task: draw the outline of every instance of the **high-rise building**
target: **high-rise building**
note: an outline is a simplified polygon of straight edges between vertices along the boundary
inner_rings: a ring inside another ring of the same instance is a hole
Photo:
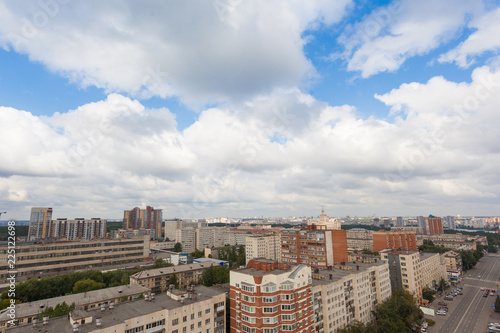
[[[90,240],[95,239],[102,238],[106,237],[106,221],[99,218],[93,218],[89,220],[86,220],[82,218],[77,218],[74,220],[69,220],[65,218],[59,218],[59,219],[52,221],[53,227],[53,238],[64,238],[67,240],[76,240],[83,239]]]
[[[166,220],[164,230],[165,228],[165,238],[167,238],[171,241],[175,240],[176,236],[176,230],[178,229],[182,229],[183,223],[183,221],[179,219],[174,219],[172,220]]]
[[[439,235],[444,234],[441,218],[439,217],[434,217],[433,215],[429,215],[429,217],[424,218],[424,231],[426,235]]]
[[[291,265],[302,264],[310,266],[325,267],[347,262],[348,261],[347,238],[346,230],[337,230],[317,229],[322,226],[310,225],[299,228],[291,228],[282,231],[281,241],[282,247],[282,261]]]
[[[422,216],[418,216],[417,219],[417,226],[423,228],[425,228],[424,217]]]
[[[281,264],[271,260],[262,259],[250,261],[245,269],[233,270],[230,273],[230,331],[235,333],[250,332],[312,332],[315,319],[312,292],[312,286],[311,267],[300,265],[287,269]]]
[[[274,233],[267,235],[259,235],[247,236],[245,244],[246,258],[247,262],[255,258],[263,258],[281,261],[281,237],[280,233]]]
[[[396,218],[396,226],[399,227],[400,227],[404,226],[403,221],[403,217],[399,216],[397,217]]]
[[[373,233],[373,250],[377,252],[385,249],[400,250],[417,251],[418,249],[417,245],[416,232],[412,231],[377,231]]]
[[[124,210],[123,229],[130,230],[134,230],[147,229],[151,230],[150,234],[152,238],[158,238],[162,236],[161,228],[162,216],[162,209],[155,209],[151,206],[147,206],[146,209],[141,209],[137,207],[130,210]]]
[[[28,240],[34,240],[48,238],[52,237],[53,232],[52,231],[52,208],[37,207],[33,207],[31,211],[29,228],[28,235]]]
[[[309,220],[307,225],[311,225],[322,226],[321,229],[337,230],[341,230],[341,225],[340,221],[334,218],[329,218],[324,211],[324,209],[322,209],[321,213],[318,219],[316,220]]]
[[[445,220],[447,223],[448,228],[454,230],[455,228],[455,217],[453,216],[447,216],[446,215]]]

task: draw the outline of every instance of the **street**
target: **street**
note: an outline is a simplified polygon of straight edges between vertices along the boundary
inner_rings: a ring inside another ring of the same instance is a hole
[[[429,306],[435,310],[439,308],[438,302],[443,301],[447,303],[449,310],[447,316],[442,316],[438,315],[434,317],[425,315],[426,318],[433,319],[436,323],[433,327],[429,327],[428,332],[451,333],[456,333],[487,332],[487,324],[490,322],[500,322],[500,313],[495,313],[493,306],[496,296],[483,297],[483,292],[480,288],[499,290],[500,279],[500,255],[496,254],[486,254],[478,263],[474,269],[467,271],[461,279],[461,283],[456,286],[463,286],[463,295],[456,296],[453,301],[444,301],[445,292]]]

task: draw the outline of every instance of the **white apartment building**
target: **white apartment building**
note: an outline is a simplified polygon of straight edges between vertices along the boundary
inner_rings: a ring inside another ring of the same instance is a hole
[[[365,323],[373,320],[372,312],[376,306],[390,297],[392,291],[388,263],[381,261],[370,263],[350,263],[330,269],[318,270],[312,274],[313,279],[314,311],[317,319],[314,326],[317,332],[322,332],[334,333],[352,323],[356,320]]]
[[[391,284],[393,289],[403,289],[413,294],[416,301],[422,300],[422,289],[425,287],[433,288],[438,284],[441,278],[447,280],[445,257],[437,253],[421,253],[414,251],[397,251],[383,250],[381,254],[382,259],[388,261],[391,278]]]
[[[42,326],[42,323],[33,323],[34,328],[23,326],[17,326],[6,329],[5,333],[20,333],[30,331],[61,332],[98,333],[109,333],[122,332],[126,333],[151,332],[164,332],[179,333],[186,332],[221,333],[225,332],[225,303],[226,299],[225,292],[219,289],[209,288],[202,286],[197,286],[195,291],[183,291],[173,290],[163,294],[157,295],[152,298],[148,295],[131,302],[115,304],[111,306],[104,304],[94,310],[75,310],[68,315],[48,320],[47,324]]]
[[[281,261],[281,233],[274,233],[269,235],[260,235],[250,236],[246,237],[245,244],[246,258],[247,262],[254,258],[263,258],[276,260]]]
[[[368,250],[373,251],[373,230],[371,230],[360,228],[354,228],[346,231],[347,237],[347,245],[349,249],[356,250],[361,250],[365,249]]]
[[[167,220],[163,223],[165,223],[164,230],[165,238],[167,238],[171,241],[176,240],[176,230],[178,229],[182,229],[183,220]]]

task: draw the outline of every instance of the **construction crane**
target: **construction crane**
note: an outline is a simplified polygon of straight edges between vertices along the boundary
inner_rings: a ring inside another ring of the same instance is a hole
[[[0,218],[2,214],[6,214],[8,212],[0,212]]]

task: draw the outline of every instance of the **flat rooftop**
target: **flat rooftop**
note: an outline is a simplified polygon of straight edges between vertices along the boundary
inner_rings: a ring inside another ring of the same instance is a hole
[[[169,274],[186,272],[196,270],[205,269],[212,266],[216,266],[217,264],[213,262],[204,262],[200,263],[196,263],[179,265],[154,269],[144,270],[134,274],[130,277],[138,280],[143,279],[147,279],[155,277],[164,276]]]
[[[81,317],[85,315],[93,317],[93,322],[79,326],[78,333],[89,333],[97,330],[95,323],[96,317],[102,317],[102,325],[100,329],[104,330],[119,324],[127,320],[143,316],[166,309],[170,310],[181,307],[181,303],[166,294],[158,294],[153,301],[147,301],[143,299],[117,304],[112,311],[107,306],[106,311],[102,312],[98,309],[90,311],[80,311],[76,314]],[[45,332],[56,332],[60,333],[73,332],[73,328],[67,316],[63,316],[49,320],[49,325],[42,327],[41,323],[38,324],[38,331]],[[202,286],[197,286],[194,291],[198,293],[197,300],[186,299],[184,305],[189,305],[204,301],[218,295],[225,295],[224,291],[214,288],[210,288]],[[8,328],[5,332],[12,333],[28,333],[37,332],[29,325]],[[164,318],[170,321],[170,318]]]
[[[131,284],[108,288],[98,290],[46,299],[27,303],[16,304],[16,318],[22,318],[39,314],[40,312],[49,307],[55,308],[56,305],[65,302],[69,306],[73,303],[78,306],[79,305],[92,304],[98,302],[102,302],[122,297],[144,293],[148,293],[151,289],[138,285],[129,285]],[[11,319],[7,316],[9,310],[5,309],[0,312],[0,322],[4,322]]]
[[[351,269],[332,268],[332,270],[324,269],[320,269],[318,273],[313,273],[313,275],[320,275],[325,277],[322,279],[314,279],[313,277],[312,283],[313,287],[317,285],[324,285],[332,283],[333,281],[340,280],[352,274],[355,274],[363,272],[367,270],[371,267],[381,266],[387,263],[383,260],[377,260],[377,262],[369,263],[365,263],[359,262],[353,263],[351,262],[342,267],[350,267]],[[330,280],[329,274],[332,274],[332,279]],[[358,265],[359,271],[357,268]]]

